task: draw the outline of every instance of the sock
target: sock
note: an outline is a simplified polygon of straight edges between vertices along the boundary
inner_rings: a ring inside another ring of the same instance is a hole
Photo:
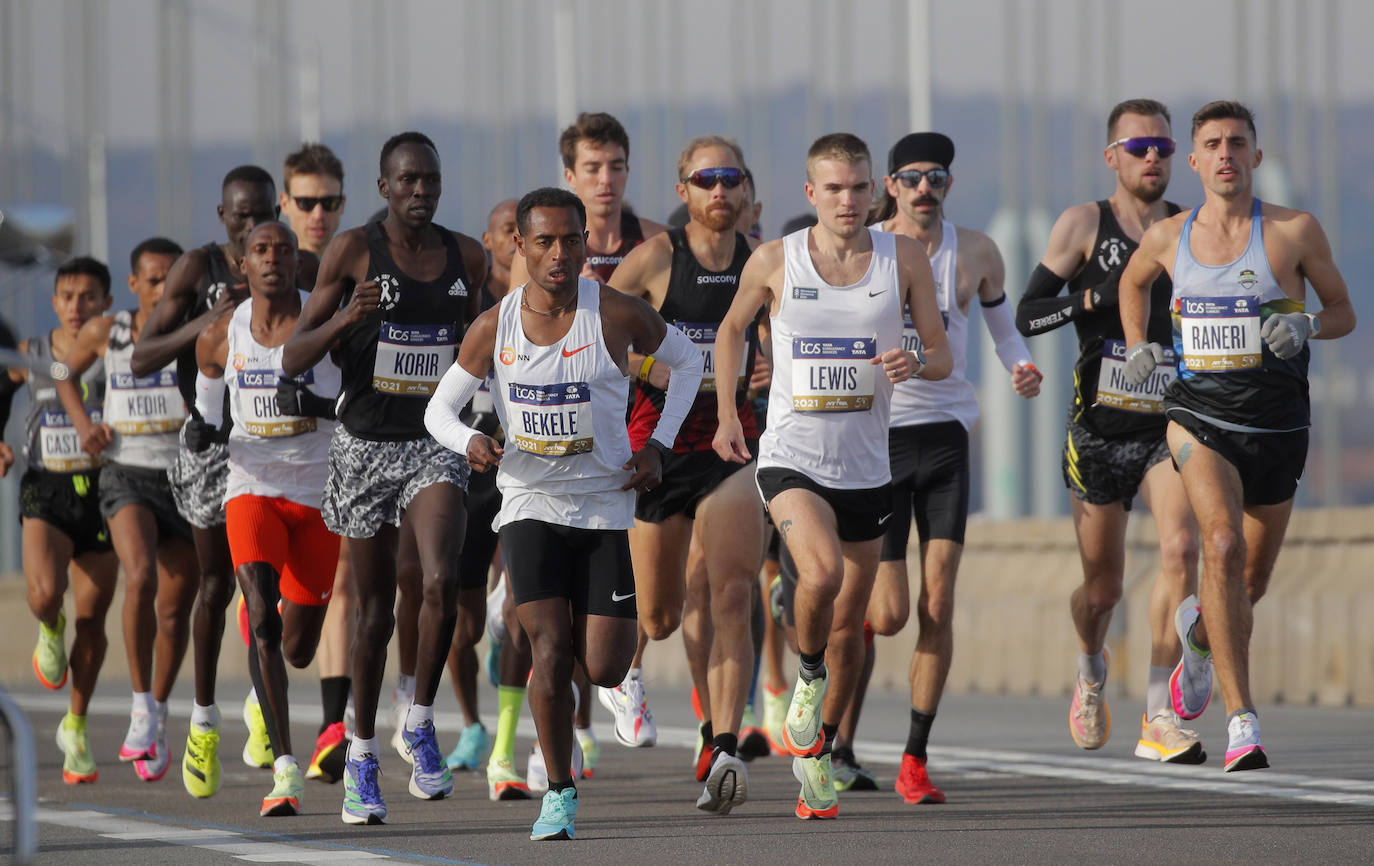
[[[824,743],[821,750],[820,755],[832,754],[834,742],[837,735],[838,729],[838,724],[826,724],[822,723],[822,730],[824,733]]]
[[[823,647],[818,653],[810,654],[804,652],[800,653],[800,676],[805,682],[809,683],[818,678],[824,678],[826,674],[825,661],[825,648]]]
[[[575,737],[579,742],[583,742],[589,740],[595,743],[596,739],[594,733],[590,727],[585,728],[574,726],[574,733]]]
[[[904,752],[922,760],[927,757],[927,744],[930,730],[935,717],[935,713],[926,713],[913,708],[911,712],[911,717],[908,738]]]
[[[627,671],[626,680],[631,679],[642,679],[642,668],[638,667],[632,667]]]
[[[732,756],[736,755],[738,744],[738,738],[737,734],[731,733],[720,733],[713,736],[713,749],[717,752],[723,752]]]
[[[526,691],[524,687],[507,686],[503,685],[498,687],[498,720],[490,759],[493,763],[502,759],[513,763],[514,755],[514,747],[516,728]]]
[[[416,688],[416,677],[412,675],[399,674],[396,690],[399,695],[407,695],[413,698]]]
[[[549,786],[549,791],[556,793],[560,793],[565,790],[570,789],[575,789],[575,784],[573,781],[561,782],[556,782],[550,781]]]
[[[851,746],[846,743],[834,743],[831,751],[832,757],[832,761],[842,761],[851,765],[858,765]]]
[[[434,713],[432,705],[428,706],[423,706],[418,704],[412,703],[409,709],[405,724],[405,728],[412,731],[417,730],[421,724],[428,722],[432,728],[434,719]]]
[[[160,719],[165,721],[168,716],[168,704],[164,701],[154,701],[154,710],[155,718]]]
[[[351,686],[351,679],[347,676],[321,677],[320,683],[323,712],[323,722],[320,728],[321,734],[330,724],[343,722]]]
[[[289,766],[298,766],[297,760],[293,756],[288,754],[276,758],[273,766],[274,772],[280,772],[285,768]]]
[[[132,699],[132,707],[134,712],[139,712],[151,715],[155,709],[155,704],[152,692],[149,691],[145,692],[134,692]]]
[[[215,704],[204,707],[195,702],[191,718],[191,724],[195,725],[203,731],[209,731],[217,729],[220,723],[220,712]]]
[[[355,761],[361,760],[366,756],[376,757],[378,753],[378,740],[375,736],[367,739],[363,739],[355,736],[351,742],[348,753],[348,760]]]
[[[1169,680],[1173,669],[1169,667],[1150,665],[1148,678],[1146,714],[1147,719],[1152,719],[1159,713],[1167,709],[1171,709],[1171,701],[1169,689]]]
[[[709,719],[700,724],[699,729],[703,743],[714,743],[714,737],[712,723]]]
[[[80,732],[86,729],[87,725],[87,719],[85,715],[80,716],[76,715],[69,710],[66,714],[62,722],[62,726],[67,729],[76,732]]]
[[[1107,672],[1106,658],[1102,650],[1095,655],[1081,654],[1078,659],[1078,674],[1080,679],[1091,684],[1104,684]]]

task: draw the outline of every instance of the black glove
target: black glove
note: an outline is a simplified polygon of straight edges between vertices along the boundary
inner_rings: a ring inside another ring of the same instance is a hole
[[[185,437],[185,443],[190,450],[197,453],[204,452],[213,444],[222,441],[221,431],[198,416],[192,416],[187,418],[184,425]]]
[[[282,415],[322,418],[335,421],[336,417],[334,401],[314,394],[301,383],[293,379],[283,376],[278,381],[276,398],[278,410]]]

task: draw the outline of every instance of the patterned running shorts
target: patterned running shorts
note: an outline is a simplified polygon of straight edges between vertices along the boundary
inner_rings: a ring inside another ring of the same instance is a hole
[[[229,473],[227,444],[213,443],[204,451],[194,452],[187,447],[185,439],[186,432],[184,425],[180,433],[180,445],[175,463],[167,471],[172,493],[178,512],[194,526],[202,529],[225,525],[224,497]]]
[[[1062,456],[1062,470],[1065,483],[1075,497],[1090,504],[1102,505],[1120,502],[1128,512],[1147,471],[1157,464],[1171,458],[1165,438],[1107,440],[1070,421],[1067,426],[1066,444]]]
[[[429,438],[395,441],[376,441],[359,438],[340,426],[335,429],[329,451],[329,477],[323,494],[322,511],[327,529],[341,536],[351,538],[371,538],[385,522],[399,527],[404,510],[420,491],[435,484],[449,482],[466,491],[470,472],[466,459]]]

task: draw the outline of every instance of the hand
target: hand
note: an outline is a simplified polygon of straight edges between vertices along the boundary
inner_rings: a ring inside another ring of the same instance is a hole
[[[14,464],[15,460],[13,452],[9,445],[0,440],[0,478],[5,477],[10,467]]]
[[[303,386],[292,378],[281,376],[278,380],[276,395],[276,403],[278,411],[283,415],[290,416],[302,416],[306,414],[301,408],[301,393]]]
[[[381,288],[379,283],[373,279],[369,281],[356,285],[348,302],[341,311],[348,324],[356,324],[362,321],[369,315],[380,307],[381,297]]]
[[[485,472],[498,466],[504,451],[496,441],[488,436],[480,434],[472,437],[468,444],[467,459],[470,467],[479,472]]]
[[[1125,375],[1128,382],[1135,386],[1141,386],[1147,381],[1157,365],[1163,363],[1164,359],[1163,349],[1158,343],[1142,341],[1130,347],[1127,351],[1125,365]]]
[[[239,304],[248,297],[248,289],[246,284],[241,283],[221,291],[210,310],[212,323],[231,316]]]
[[[870,363],[882,365],[885,373],[893,383],[899,383],[907,380],[916,375],[923,366],[913,353],[900,348],[893,348],[876,356]]]
[[[188,417],[184,424],[185,430],[185,436],[184,440],[188,449],[197,453],[204,452],[221,437],[219,429],[200,418]]]
[[[1279,314],[1275,313],[1269,316],[1261,325],[1260,334],[1275,357],[1281,360],[1291,359],[1299,353],[1311,335],[1311,323],[1305,313],[1295,313]]]
[[[632,476],[626,484],[622,485],[621,490],[649,491],[658,486],[662,479],[662,456],[658,448],[652,444],[648,444],[633,455],[621,469],[632,471]]]
[[[713,439],[713,448],[722,460],[744,464],[753,458],[748,449],[741,425],[737,414],[719,422],[717,431]]]
[[[755,355],[755,361],[748,385],[748,389],[752,391],[759,391],[770,388],[772,379],[772,365],[760,352]]]
[[[1012,374],[1012,386],[1016,393],[1023,398],[1030,399],[1040,394],[1040,385],[1043,379],[1043,375],[1033,363],[1027,362],[1020,362],[1015,365]]]
[[[114,430],[107,424],[90,424],[84,431],[78,428],[78,435],[80,439],[82,450],[91,455],[97,455],[110,445],[113,439]]]

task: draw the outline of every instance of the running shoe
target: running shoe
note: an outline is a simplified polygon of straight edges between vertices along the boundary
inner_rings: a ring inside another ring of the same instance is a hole
[[[657,733],[652,714],[647,705],[642,680],[628,675],[621,685],[613,688],[597,687],[600,703],[615,716],[615,736],[620,743],[629,747],[650,747],[656,743]]]
[[[832,753],[832,781],[837,792],[852,791],[875,791],[879,789],[877,780],[873,773],[862,766],[852,754],[842,754],[838,752]]]
[[[789,704],[789,698],[785,687],[775,692],[765,684],[764,689],[764,718],[763,731],[774,754],[781,755],[790,754],[783,740],[783,732]]]
[[[390,711],[394,725],[394,731],[390,741],[392,746],[403,759],[410,763],[412,759],[406,749],[404,737],[409,710],[414,698],[413,694],[405,694],[396,689],[393,693],[393,703]]]
[[[799,676],[790,702],[783,728],[783,741],[790,754],[800,757],[814,757],[820,753],[825,739],[821,724],[821,705],[828,688],[828,677],[822,675],[809,682]],[[827,780],[830,773],[827,766]]]
[[[1245,711],[1234,715],[1227,721],[1228,743],[1223,771],[1228,772],[1267,768],[1269,764],[1265,750],[1261,744],[1258,717],[1253,712]]]
[[[479,767],[485,758],[490,742],[488,732],[480,722],[466,726],[461,732],[458,743],[444,760],[450,770],[473,770]]]
[[[248,736],[242,751],[242,759],[247,766],[255,768],[271,768],[275,760],[261,707],[256,695],[250,692],[244,703],[243,718],[248,730]]]
[[[771,751],[769,742],[763,730],[759,725],[752,706],[747,704],[743,712],[739,739],[738,756],[746,762],[769,755]]]
[[[1090,683],[1076,675],[1074,693],[1068,717],[1069,728],[1074,741],[1081,749],[1092,750],[1101,748],[1107,741],[1111,726],[1111,714],[1103,693],[1106,677],[1105,672],[1102,683]],[[1110,665],[1110,652],[1104,645],[1103,653],[1108,669]]]
[[[152,746],[144,757],[133,762],[136,775],[142,780],[148,782],[158,781],[164,777],[170,765],[170,759],[166,732],[167,708],[164,704],[154,712],[154,734]]]
[[[193,722],[189,727],[183,760],[183,782],[186,790],[192,797],[207,798],[216,794],[221,784],[222,768],[219,756],[220,735],[219,726],[206,731]]]
[[[599,744],[591,728],[575,729],[575,738],[583,756],[581,778],[589,779],[593,778],[596,765],[599,759]]]
[[[484,663],[485,669],[493,688],[499,688],[501,642],[497,641],[489,636],[489,640]]]
[[[699,782],[704,782],[709,774],[713,755],[713,742],[705,737],[705,723],[699,724],[696,742],[694,768],[694,779]]]
[[[747,799],[748,773],[742,760],[723,751],[716,751],[706,778],[704,788],[696,802],[697,809],[726,816],[736,806],[742,805]]]
[[[505,576],[499,576],[495,586],[487,596],[486,619],[487,635],[492,642],[499,645],[507,639],[507,628],[503,613],[503,605],[507,592]]]
[[[575,838],[574,822],[578,806],[578,796],[575,788],[568,788],[560,792],[548,791],[543,797],[540,814],[532,828],[530,836],[531,841],[544,841],[571,840]]]
[[[39,636],[33,655],[33,667],[38,680],[46,688],[53,690],[61,689],[66,683],[68,676],[68,658],[65,646],[65,636],[66,618],[64,612],[59,611],[57,626],[51,628],[39,621]]]
[[[426,719],[413,730],[406,729],[403,733],[403,743],[412,767],[409,791],[415,797],[427,800],[441,799],[452,792],[453,784],[451,772],[445,763],[437,743],[433,722]]]
[[[803,819],[826,819],[838,817],[838,801],[831,777],[831,756],[827,754],[817,757],[793,757],[793,776],[802,784],[795,811],[797,817]]]
[[[781,573],[773,578],[769,585],[768,593],[770,614],[775,624],[780,627],[784,627],[784,617],[785,611],[783,583]]]
[[[542,748],[537,742],[532,748],[527,764],[526,780],[528,789],[531,793],[542,794],[549,790],[549,780],[546,763],[542,752]],[[580,778],[583,772],[584,756],[577,738],[573,737],[570,773],[572,780]]]
[[[300,815],[300,801],[304,788],[304,780],[298,763],[292,760],[274,772],[274,784],[270,793],[263,798],[260,813],[261,817]]]
[[[930,781],[927,772],[927,760],[907,754],[903,754],[898,778],[894,786],[895,791],[902,796],[906,803],[915,805],[944,803],[946,799],[942,791]]]
[[[344,775],[344,800],[341,815],[342,822],[349,824],[383,824],[388,813],[377,780],[380,770],[376,756],[368,754],[356,761],[350,759],[346,761]]]
[[[1136,757],[1163,762],[1183,764],[1200,764],[1206,761],[1206,753],[1196,732],[1180,727],[1178,716],[1171,709],[1164,709],[1148,720],[1142,715],[1141,735],[1134,751]]]
[[[320,779],[328,783],[335,783],[342,778],[349,742],[342,722],[334,722],[329,725],[319,734],[311,760],[305,774],[305,779]]]
[[[1190,720],[1197,718],[1203,713],[1210,699],[1212,687],[1212,651],[1197,648],[1192,639],[1195,626],[1200,618],[1200,607],[1197,597],[1191,595],[1180,604],[1175,613],[1174,622],[1182,647],[1182,656],[1169,679],[1171,700],[1174,711],[1181,719]]]
[[[129,727],[119,752],[119,761],[129,762],[141,759],[147,756],[152,748],[156,730],[156,722],[153,715],[139,708],[131,710],[131,719]]]
[[[98,778],[98,770],[91,752],[85,717],[76,716],[68,712],[60,723],[56,733],[56,744],[64,755],[62,774],[64,783],[71,785],[95,782]]]
[[[532,799],[532,795],[525,778],[514,771],[510,760],[505,758],[497,759],[493,757],[488,763],[486,772],[489,789],[489,799],[493,801]]]
[[[236,608],[236,619],[241,637],[245,646],[251,645],[251,637],[249,613],[246,604],[246,599],[241,592],[238,596]]]

